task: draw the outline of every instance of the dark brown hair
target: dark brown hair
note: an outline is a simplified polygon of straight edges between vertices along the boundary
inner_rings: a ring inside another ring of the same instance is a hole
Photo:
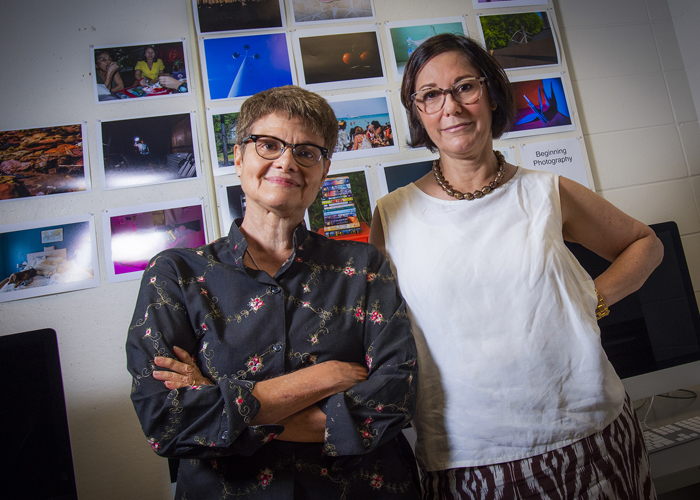
[[[236,144],[241,145],[243,139],[249,135],[253,124],[258,120],[270,114],[277,113],[286,114],[289,119],[298,118],[309,132],[323,136],[325,146],[329,151],[328,156],[330,157],[336,145],[338,132],[338,122],[333,110],[326,100],[319,95],[296,86],[289,85],[270,89],[256,94],[246,100],[241,107],[236,133]]]
[[[497,61],[475,41],[466,36],[445,33],[430,38],[417,47],[409,59],[404,71],[401,89],[401,101],[409,116],[410,140],[409,147],[426,147],[434,153],[437,149],[423,126],[411,96],[415,91],[416,79],[422,68],[434,57],[442,53],[454,51],[461,54],[487,78],[485,85],[491,102],[495,102],[497,106],[492,115],[492,124],[491,129],[493,137],[497,138],[510,129],[515,113],[514,94],[506,73]]]

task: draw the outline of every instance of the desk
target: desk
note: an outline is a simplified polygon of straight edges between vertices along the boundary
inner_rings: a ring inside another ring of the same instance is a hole
[[[650,460],[651,472],[659,493],[686,486],[700,481],[700,440],[697,439],[674,447],[659,451],[650,454]],[[687,388],[699,394],[696,399],[672,399],[656,396],[647,418],[646,425],[651,428],[667,425],[681,420],[700,415],[700,389],[700,385]],[[641,423],[648,408],[648,403],[636,412]],[[641,406],[644,400],[633,402],[636,409]],[[683,398],[686,393],[676,393]]]

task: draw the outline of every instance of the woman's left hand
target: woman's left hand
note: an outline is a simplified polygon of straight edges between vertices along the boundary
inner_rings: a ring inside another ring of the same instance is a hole
[[[153,378],[157,380],[163,381],[166,387],[171,390],[185,387],[207,385],[213,385],[213,382],[202,374],[194,359],[183,349],[174,345],[173,350],[179,361],[168,357],[155,357],[154,362],[157,366],[172,371],[153,371]]]

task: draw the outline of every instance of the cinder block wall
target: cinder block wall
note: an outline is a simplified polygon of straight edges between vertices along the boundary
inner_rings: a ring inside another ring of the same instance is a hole
[[[89,212],[95,213],[102,280],[100,288],[0,304],[0,335],[52,326],[58,332],[74,459],[81,500],[149,499],[162,500],[171,498],[166,462],[153,454],[142,434],[128,397],[130,381],[125,369],[124,342],[138,285],[135,281],[108,285],[106,278],[100,214],[103,209],[200,196],[204,197],[209,234],[217,237],[216,204],[205,135],[204,104],[198,93],[187,98],[147,101],[134,107],[97,105],[92,100],[93,65],[89,45],[125,45],[187,38],[193,75],[199,63],[189,0],[157,0],[139,1],[73,0],[69,2],[26,0],[1,4],[0,16],[0,129],[18,129],[86,121],[93,186],[92,193],[0,203],[0,225]],[[619,207],[647,223],[676,220],[680,227],[696,290],[700,293],[700,134],[696,103],[700,102],[699,3],[690,0],[640,0],[553,0],[581,123],[597,191]],[[190,182],[111,191],[100,190],[97,160],[96,121],[196,110],[205,175]],[[422,19],[472,13],[469,0],[375,0],[376,21]],[[395,114],[399,109],[395,82],[389,80]],[[403,150],[390,161],[427,154]],[[471,15],[466,22],[473,34],[476,24]],[[333,169],[352,165],[348,162],[336,162]],[[402,125],[394,136],[402,137]],[[14,378],[34,374],[11,374]]]

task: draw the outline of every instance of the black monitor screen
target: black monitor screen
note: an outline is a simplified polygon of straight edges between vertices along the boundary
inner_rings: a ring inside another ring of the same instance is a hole
[[[599,321],[602,344],[610,361],[622,379],[700,360],[700,316],[677,226],[672,222],[650,225],[664,245],[664,257],[662,263],[657,267],[639,290],[610,307],[610,315]],[[579,245],[566,242],[569,248],[593,279],[602,273],[611,263]]]
[[[0,447],[0,498],[30,500],[77,500],[77,496],[56,335],[54,330],[45,329],[17,334],[0,336],[0,359],[2,359],[3,373],[11,377],[2,387],[3,400],[0,406],[0,427],[2,435],[2,443]]]

